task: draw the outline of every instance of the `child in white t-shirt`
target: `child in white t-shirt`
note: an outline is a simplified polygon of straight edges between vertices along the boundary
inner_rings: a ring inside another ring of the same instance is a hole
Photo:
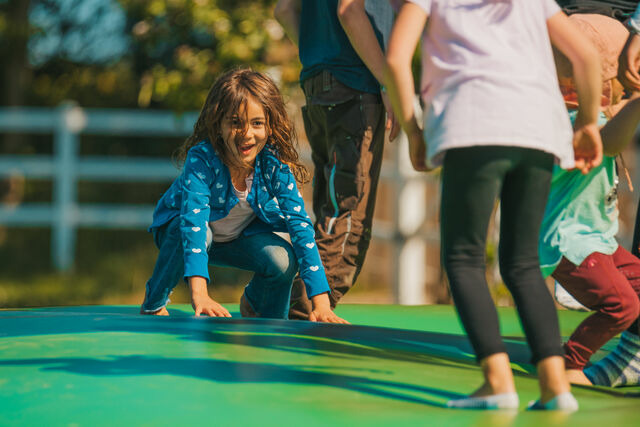
[[[514,297],[540,379],[541,398],[530,409],[576,410],[578,406],[565,375],[557,314],[539,269],[537,241],[555,160],[565,167],[575,167],[585,172],[601,162],[602,148],[597,126],[598,102],[601,89],[600,66],[597,52],[574,28],[553,0],[410,0],[402,3],[388,47],[386,82],[397,115],[409,139],[411,160],[417,170],[443,165],[441,216],[442,255],[456,307],[483,371],[485,383],[469,397],[449,402],[449,406],[458,408],[513,409],[519,405],[508,357],[500,336],[497,314],[486,285],[485,272],[485,253],[487,228],[496,198],[501,199],[500,266],[503,279]],[[573,63],[580,100],[580,110],[572,143],[572,130],[558,86],[551,47],[553,42]],[[423,68],[421,94],[425,105],[424,134],[414,118],[411,58],[421,35]]]

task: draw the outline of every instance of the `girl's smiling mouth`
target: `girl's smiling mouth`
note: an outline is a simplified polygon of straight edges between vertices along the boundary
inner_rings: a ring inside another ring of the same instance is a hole
[[[255,145],[255,143],[246,143],[244,144],[238,145],[238,151],[243,155],[248,155]]]

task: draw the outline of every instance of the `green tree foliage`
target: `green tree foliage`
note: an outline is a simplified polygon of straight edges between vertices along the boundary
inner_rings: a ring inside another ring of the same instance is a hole
[[[273,18],[274,0],[0,0],[0,106],[57,106],[64,100],[74,100],[83,107],[148,108],[182,111],[200,108],[213,81],[220,72],[231,67],[248,66],[268,72],[279,81],[282,88],[297,86],[299,67],[296,50]],[[111,302],[139,303],[157,254],[150,235],[145,231],[80,229],[78,233],[75,269],[67,274],[56,274],[50,263],[50,229],[9,228],[0,226],[0,257],[4,260],[0,275],[0,307]],[[181,142],[180,138],[138,137],[104,137],[82,135],[81,155],[153,156],[168,159]],[[154,204],[169,183],[109,183],[79,182],[78,203],[107,203]],[[0,204],[51,203],[53,182],[17,176],[8,179],[0,175]],[[0,134],[0,153],[49,155],[53,149],[49,135]],[[216,295],[224,301],[237,301],[239,290],[231,287],[249,280],[237,272],[228,273],[216,272]],[[229,297],[219,295],[220,285],[230,285]]]
[[[120,0],[127,13],[129,31],[131,35],[131,49],[127,59],[139,80],[136,103],[143,107],[152,105],[165,106],[180,110],[199,107],[203,102],[213,77],[223,70],[234,66],[247,65],[259,69],[275,66],[282,61],[283,32],[271,15],[274,1],[236,0]],[[274,67],[274,73],[277,78],[282,73]],[[288,57],[289,61],[295,60],[295,52]]]
[[[0,78],[2,83],[0,95],[0,105],[18,105],[24,103],[24,93],[30,77],[30,71],[27,65],[27,43],[29,36],[28,16],[30,0],[0,0],[0,59]]]
[[[2,104],[58,105],[63,99],[72,99],[84,106],[160,108],[180,111],[199,108],[214,77],[223,70],[236,66],[246,66],[269,71],[286,86],[295,83],[299,69],[294,48],[285,38],[272,13],[274,0],[0,0],[0,48],[4,58],[11,59],[0,64],[0,72],[6,84],[23,93],[10,99],[3,97]],[[124,45],[119,54],[114,54],[114,44]],[[122,25],[117,25],[121,16]]]

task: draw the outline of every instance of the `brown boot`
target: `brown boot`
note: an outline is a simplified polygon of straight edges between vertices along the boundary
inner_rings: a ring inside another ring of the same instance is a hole
[[[293,281],[289,312],[289,320],[309,320],[309,315],[312,310],[312,303],[307,297],[305,286],[301,278],[299,276]]]
[[[243,317],[249,318],[253,318],[260,317],[258,313],[256,313],[249,302],[245,296],[245,294],[243,293],[240,300],[240,305],[239,307],[242,318]]]

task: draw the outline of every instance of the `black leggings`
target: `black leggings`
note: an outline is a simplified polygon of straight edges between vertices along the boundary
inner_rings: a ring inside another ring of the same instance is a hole
[[[448,150],[444,158],[441,212],[441,232],[443,261],[458,314],[473,346],[478,361],[493,354],[506,351],[500,336],[498,316],[489,292],[485,276],[486,266],[485,255],[487,230],[496,199],[501,198],[499,261],[502,278],[513,296],[532,354],[533,364],[549,356],[563,356],[556,309],[540,271],[538,253],[538,238],[549,190],[554,160],[552,155],[536,150],[515,147],[481,146]]]

